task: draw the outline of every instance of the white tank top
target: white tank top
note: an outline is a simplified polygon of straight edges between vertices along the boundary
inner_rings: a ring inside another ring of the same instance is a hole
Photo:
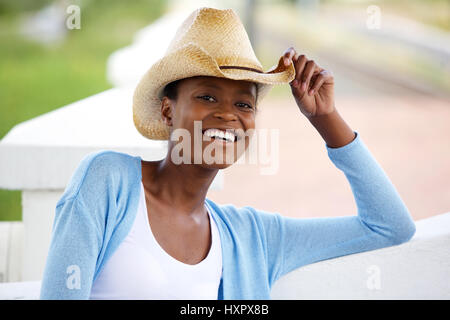
[[[169,299],[206,299],[217,300],[219,286],[222,274],[222,256],[220,239],[218,229],[208,209],[211,231],[212,241],[210,250],[206,258],[197,264],[193,265],[186,264],[170,256],[157,242],[151,230],[147,213],[144,188],[141,181],[141,193],[137,215],[129,233],[103,267],[93,284],[91,292],[90,299]]]

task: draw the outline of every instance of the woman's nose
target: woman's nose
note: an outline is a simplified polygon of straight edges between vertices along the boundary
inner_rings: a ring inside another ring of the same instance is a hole
[[[236,117],[235,111],[233,106],[228,104],[222,104],[219,108],[214,114],[214,116],[221,119],[225,121],[232,121],[237,120],[237,115]]]

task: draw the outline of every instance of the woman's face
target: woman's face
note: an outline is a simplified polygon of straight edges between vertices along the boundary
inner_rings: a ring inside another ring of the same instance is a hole
[[[164,97],[162,101],[162,117],[170,127],[171,139],[169,143],[169,152],[173,159],[183,157],[185,164],[187,158],[190,163],[210,168],[223,169],[236,162],[248,147],[252,133],[255,128],[256,104],[257,89],[255,83],[247,81],[205,76],[199,76],[184,79],[177,85],[177,101]],[[217,131],[208,129],[216,129],[231,132],[236,136],[228,135],[228,139],[234,141],[226,141],[217,136]],[[191,136],[185,140],[185,134]]]

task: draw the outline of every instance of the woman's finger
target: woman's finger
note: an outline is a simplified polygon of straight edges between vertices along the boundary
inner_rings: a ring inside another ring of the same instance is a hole
[[[304,55],[300,55],[297,59],[294,65],[295,65],[296,74],[295,78],[292,82],[292,85],[296,87],[298,87],[301,82],[301,75],[305,67],[307,60],[306,56]]]
[[[322,73],[320,73],[313,81],[313,83],[310,90],[308,91],[308,95],[312,95],[317,92],[325,81],[326,79],[326,75]]]
[[[307,90],[308,87],[309,89],[310,80],[316,70],[316,65],[314,61],[315,60],[308,60],[304,69],[301,76],[301,90],[303,91]]]
[[[285,66],[287,66],[289,65],[291,60],[295,59],[299,56],[293,47],[289,47],[285,52],[283,56],[284,56],[284,62]]]
[[[318,91],[323,84],[327,82],[333,82],[333,78],[332,74],[328,71],[326,70],[322,70],[316,78],[315,78],[313,82],[314,82],[311,89],[308,93],[310,95],[312,95],[318,92]]]

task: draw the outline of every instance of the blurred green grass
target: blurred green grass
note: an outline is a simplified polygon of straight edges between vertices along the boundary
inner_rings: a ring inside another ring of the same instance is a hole
[[[44,46],[22,37],[18,32],[21,19],[24,12],[15,10],[5,11],[3,5],[0,17],[0,139],[16,124],[102,91],[111,87],[106,78],[106,62],[109,55],[114,51],[131,43],[134,33],[159,17],[165,10],[166,0],[139,0],[130,2],[117,0],[96,0],[83,3],[81,7],[81,29],[68,30],[66,39],[61,43]],[[21,220],[21,200],[20,191],[0,190],[0,221],[10,221]],[[28,7],[21,7],[25,11]]]

